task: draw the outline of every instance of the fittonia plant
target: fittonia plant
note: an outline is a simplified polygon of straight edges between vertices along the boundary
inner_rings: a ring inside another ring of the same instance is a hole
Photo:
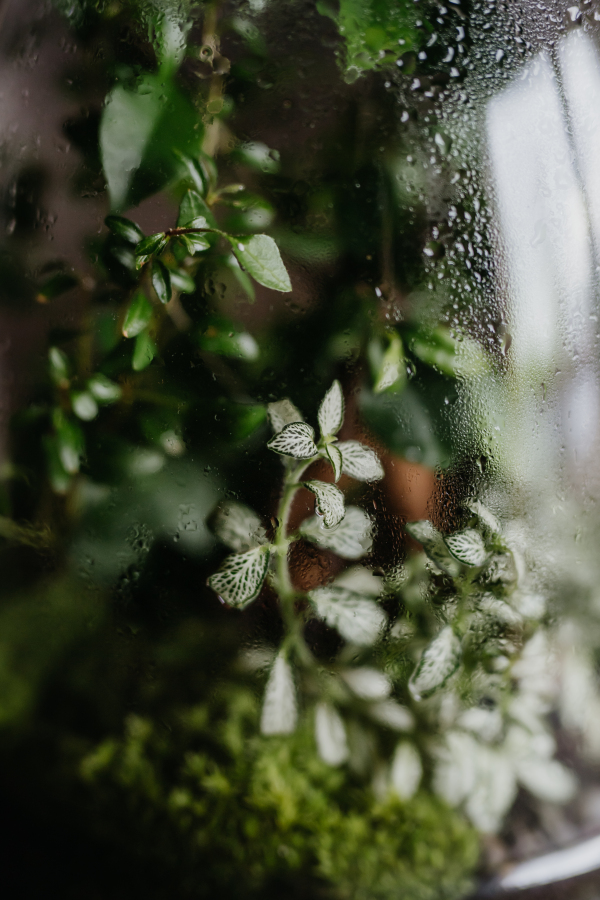
[[[542,607],[528,588],[528,575],[517,551],[510,546],[494,516],[478,501],[464,510],[464,529],[445,536],[428,521],[408,523],[407,532],[424,547],[425,555],[410,556],[404,568],[378,578],[368,567],[352,566],[331,582],[306,592],[294,587],[289,568],[289,548],[295,541],[306,540],[355,562],[371,551],[373,522],[361,507],[347,506],[338,482],[343,473],[366,483],[383,478],[384,472],[376,452],[361,443],[336,439],[345,415],[341,386],[336,380],[325,396],[318,411],[319,439],[289,399],[269,405],[273,436],[267,446],[284,460],[284,477],[274,536],[269,541],[258,514],[239,503],[227,500],[216,509],[212,522],[216,535],[234,551],[208,581],[224,603],[242,610],[257,599],[267,579],[279,600],[285,635],[271,662],[263,702],[261,729],[266,736],[291,734],[304,710],[314,717],[316,747],[324,761],[334,766],[345,763],[372,780],[377,793],[391,791],[408,800],[420,786],[424,772],[432,772],[430,786],[452,805],[461,806],[480,830],[495,831],[513,800],[519,783],[541,799],[559,802],[569,799],[575,786],[572,774],[553,758],[554,745],[543,719],[548,710],[542,682],[527,682],[527,667],[540,649]],[[343,650],[324,666],[305,638],[305,626],[310,619],[319,619],[344,639]],[[294,496],[303,487],[315,495],[315,513],[290,535],[288,524]],[[305,478],[308,468],[319,459],[330,463],[333,482]]]

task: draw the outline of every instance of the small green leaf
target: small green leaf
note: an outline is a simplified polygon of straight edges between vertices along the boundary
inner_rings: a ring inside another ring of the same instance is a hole
[[[265,691],[260,726],[261,733],[267,735],[291,734],[295,731],[298,715],[296,693],[292,669],[284,655],[280,652],[273,663]]]
[[[232,246],[235,255],[240,263],[255,280],[268,288],[283,292],[290,292],[292,288],[288,274],[282,260],[276,242],[270,237],[263,234],[247,237],[237,237],[227,236]]]
[[[56,437],[56,445],[61,463],[67,473],[74,474],[79,471],[81,458],[83,454],[85,445],[83,433],[78,425],[66,416],[58,409],[54,411],[53,420]]]
[[[129,243],[136,245],[144,238],[144,233],[137,224],[127,218],[115,215],[110,215],[105,218],[105,223],[111,232]]]
[[[171,269],[170,274],[171,284],[173,288],[181,293],[192,294],[196,289],[196,285],[194,279],[188,273],[181,269]]]
[[[268,570],[270,555],[270,547],[260,547],[244,553],[227,556],[220,569],[208,579],[207,583],[227,605],[242,609],[257,598],[260,592]]]
[[[38,302],[45,302],[67,292],[79,284],[79,280],[72,274],[63,271],[56,273],[46,280],[39,290],[37,296]]]
[[[216,223],[213,215],[210,209],[204,200],[197,191],[192,190],[188,190],[184,195],[180,205],[177,223],[177,227],[190,227],[192,222],[200,217],[204,218],[206,225],[215,227]]]
[[[69,377],[69,366],[68,359],[65,353],[56,347],[49,347],[49,365],[50,375],[54,383],[59,386],[67,386]]]
[[[126,313],[122,328],[122,334],[127,338],[135,337],[145,330],[152,320],[153,313],[152,306],[142,290],[138,290],[134,296],[130,305]]]
[[[294,422],[283,427],[267,444],[268,448],[281,455],[297,459],[308,459],[317,455],[318,450],[314,441],[314,431],[312,427],[303,422]]]
[[[378,456],[372,449],[355,441],[346,441],[338,444],[337,446],[342,456],[344,473],[360,481],[370,482],[382,479],[385,473]]]
[[[235,501],[223,501],[215,510],[209,520],[208,524],[217,537],[231,549],[240,553],[259,547],[265,543],[264,532],[259,516],[251,509],[242,504]]]
[[[338,525],[332,528],[324,527],[323,519],[316,515],[302,523],[300,530],[302,537],[328,549],[345,559],[358,559],[370,552],[372,545],[372,521],[366,512],[358,507],[348,505],[343,519]]]
[[[132,367],[134,371],[141,371],[148,366],[157,354],[157,348],[147,331],[142,331],[136,338],[132,360]]]
[[[188,254],[192,256],[199,252],[210,249],[210,242],[205,234],[187,234],[185,235],[180,235],[178,239],[182,242],[185,247]]]
[[[343,520],[345,512],[344,496],[340,489],[333,484],[328,483],[316,480],[303,482],[303,486],[315,494],[316,500],[316,514],[322,516],[325,526],[329,528],[336,526]],[[289,428],[295,427],[293,426],[286,426]]]
[[[170,274],[165,265],[158,259],[154,259],[152,265],[152,273],[151,278],[153,286],[158,298],[162,304],[166,304],[170,301],[172,294]]]
[[[87,391],[73,391],[70,397],[73,411],[77,417],[84,421],[90,421],[95,418],[98,413],[98,405],[93,395]]]
[[[114,403],[120,399],[122,394],[122,390],[120,386],[102,374],[98,372],[88,380],[87,385],[88,389],[94,397],[99,403],[106,404]]]
[[[168,243],[168,238],[161,232],[149,236],[140,242],[137,246],[135,251],[136,261],[136,267],[139,269],[149,261],[153,256],[157,256],[164,250]]]
[[[49,480],[53,490],[57,493],[62,494],[67,493],[73,478],[72,474],[66,471],[60,457],[58,441],[55,435],[46,435],[43,440],[43,444],[46,460]]]
[[[325,453],[332,466],[334,474],[334,481],[338,482],[342,474],[342,468],[343,462],[342,455],[338,447],[334,444],[328,444],[325,448]]]
[[[379,639],[387,621],[386,614],[374,600],[365,599],[358,594],[341,587],[329,586],[315,589],[309,595],[317,615],[331,627],[336,629],[343,638],[359,646],[371,646]]]
[[[473,529],[466,529],[466,530],[444,537],[444,541],[450,552],[456,559],[464,565],[471,567],[478,567],[483,566],[489,556],[482,538],[480,534]]]
[[[342,390],[339,381],[335,380],[323,399],[319,408],[318,415],[318,420],[322,438],[337,434],[343,422],[344,414],[344,399]]]
[[[201,152],[196,160],[176,150],[175,154],[180,160],[199,193],[204,197],[212,189],[216,186],[217,176],[217,172],[214,160]]]
[[[377,375],[373,389],[375,394],[391,390],[398,391],[405,385],[407,378],[406,363],[403,352],[402,341],[396,331],[388,335],[389,344],[377,366]]]
[[[233,272],[234,276],[248,297],[251,303],[255,301],[255,291],[251,280],[245,271],[242,270],[236,258],[233,254],[230,254],[227,259],[226,263],[229,268]]]
[[[274,432],[279,433],[285,426],[290,424],[304,421],[303,416],[291,401],[287,397],[285,399],[268,404],[268,413],[270,422]]]
[[[419,700],[431,694],[444,685],[458,667],[461,659],[461,643],[451,626],[446,626],[428,646],[424,651],[418,664],[410,678],[409,687],[411,693],[415,700]]]

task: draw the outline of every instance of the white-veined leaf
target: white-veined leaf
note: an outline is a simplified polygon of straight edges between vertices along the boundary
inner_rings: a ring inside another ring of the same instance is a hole
[[[342,390],[339,381],[335,380],[323,399],[319,408],[318,414],[318,418],[321,435],[323,438],[327,436],[337,434],[343,422],[344,414],[344,399]]]
[[[310,592],[310,597],[318,616],[324,620],[330,627],[334,628],[347,640],[360,646],[370,646],[377,641],[387,621],[387,617],[383,611],[374,601],[365,599],[343,588],[332,586],[318,588]]]
[[[373,571],[361,566],[353,566],[345,571],[335,579],[334,586],[343,588],[363,597],[377,598],[382,594],[383,588],[383,577],[376,575]]]
[[[344,495],[339,488],[332,484],[316,480],[304,482],[302,484],[316,496],[316,512],[322,516],[324,523],[327,528],[332,528],[340,523],[344,517],[345,511]]]
[[[475,783],[466,800],[465,811],[475,827],[484,833],[493,833],[498,830],[504,817],[514,800],[517,788],[514,767],[511,761],[502,751],[476,743],[477,749],[474,761],[475,765]]]
[[[410,800],[419,788],[423,772],[420,756],[415,746],[406,740],[398,743],[392,762],[390,775],[392,787],[395,793],[403,800]]]
[[[302,415],[292,402],[287,398],[282,400],[268,404],[268,415],[273,431],[277,434],[287,425],[298,422],[303,422],[304,420]]]
[[[470,734],[460,731],[449,730],[443,736],[443,745],[436,749],[437,762],[434,773],[433,786],[435,792],[440,796],[451,806],[456,807],[468,796],[473,789],[476,777],[476,761],[479,745],[475,738]]]
[[[332,528],[325,528],[321,517],[315,515],[302,524],[300,531],[303,537],[318,545],[330,550],[345,559],[359,559],[370,551],[372,547],[372,521],[366,512],[358,507],[348,506],[344,517],[338,525]],[[377,593],[381,592],[381,584]]]
[[[361,699],[373,701],[385,699],[391,692],[392,686],[390,680],[384,673],[377,669],[366,666],[353,668],[342,671],[342,677],[355,695]]]
[[[318,451],[314,441],[314,430],[308,424],[301,422],[296,422],[284,426],[268,443],[268,448],[282,455],[298,459],[308,459],[316,455]]]
[[[389,699],[371,704],[368,710],[370,717],[381,725],[398,732],[411,731],[414,727],[414,718],[410,710],[393,700]]]
[[[483,526],[491,533],[497,535],[501,533],[501,527],[499,522],[492,512],[478,500],[467,502],[467,507],[480,521]]]
[[[280,652],[274,661],[265,690],[260,727],[262,733],[266,735],[291,734],[295,729],[297,721],[297,701],[292,669],[285,657]]]
[[[460,574],[461,569],[459,564],[450,553],[444,542],[442,535],[427,519],[413,522],[407,522],[405,527],[408,534],[422,545],[425,552],[431,561],[442,571],[454,578]]]
[[[226,557],[220,569],[207,580],[208,585],[213,589],[226,604],[238,608],[243,608],[253,601],[259,594],[268,570],[270,551],[268,547],[260,547],[247,552]]]
[[[346,732],[343,721],[338,713],[330,704],[322,702],[317,705],[315,711],[315,735],[318,752],[322,760],[332,766],[338,766],[347,760],[349,753]]]
[[[338,447],[334,444],[328,444],[325,448],[325,453],[333,469],[334,475],[334,481],[337,482],[340,478],[342,474],[342,470],[343,462],[342,455]]]
[[[261,521],[259,517],[254,511],[242,504],[235,501],[225,501],[220,503],[212,515],[209,522],[211,528],[217,537],[234,551],[242,553],[266,543],[261,533]]]
[[[461,643],[451,626],[446,626],[427,647],[424,651],[418,664],[409,681],[409,687],[412,695],[417,700],[432,693],[443,685],[456,670],[460,662],[461,652]]]
[[[486,549],[481,535],[475,529],[467,529],[461,532],[446,536],[443,539],[451,554],[460,562],[464,565],[471,567],[479,567],[484,564],[489,555]]]
[[[360,481],[370,482],[382,479],[385,473],[382,465],[376,453],[370,448],[356,441],[344,441],[337,445],[342,455],[344,473]]]
[[[519,782],[531,793],[539,799],[546,802],[561,804],[565,803],[572,799],[577,789],[577,780],[572,772],[555,759],[544,759],[537,756],[519,759],[516,763],[516,772]]]
[[[479,610],[489,616],[511,626],[520,626],[523,622],[521,615],[507,603],[491,594],[485,594],[480,600],[478,604]]]

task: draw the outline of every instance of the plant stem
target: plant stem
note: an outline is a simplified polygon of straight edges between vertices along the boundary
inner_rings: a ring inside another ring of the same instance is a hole
[[[300,486],[299,481],[305,471],[318,457],[316,456],[308,460],[301,461],[295,468],[286,471],[282,496],[277,513],[278,523],[275,535],[274,547],[277,557],[274,582],[281,604],[282,616],[288,632],[288,636],[298,653],[301,661],[308,665],[312,664],[313,658],[303,638],[301,622],[295,611],[295,602],[297,595],[291,580],[288,557],[290,543],[287,537],[288,522],[294,498]]]

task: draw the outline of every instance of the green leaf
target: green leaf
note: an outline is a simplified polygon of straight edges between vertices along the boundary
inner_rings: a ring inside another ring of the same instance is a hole
[[[135,252],[136,264],[136,268],[141,269],[153,256],[157,256],[164,250],[168,243],[168,238],[161,232],[149,236],[140,242],[137,246]]]
[[[425,552],[431,561],[442,571],[455,578],[460,574],[461,569],[459,564],[450,553],[440,533],[427,519],[415,522],[407,522],[405,527],[408,534],[422,545]]]
[[[157,353],[157,348],[147,331],[142,331],[137,337],[135,342],[132,360],[132,367],[134,371],[143,371],[152,361]]]
[[[73,411],[77,417],[84,421],[90,421],[95,418],[98,413],[98,405],[93,395],[87,391],[73,391],[70,396]]]
[[[67,356],[63,351],[56,347],[49,347],[49,369],[52,380],[57,386],[67,386],[69,377],[69,364]]]
[[[388,337],[388,346],[376,366],[377,373],[373,389],[374,393],[379,393],[392,390],[396,391],[401,389],[405,385],[407,378],[406,362],[403,351],[402,342],[397,332],[392,332]]]
[[[260,547],[241,554],[227,556],[218,572],[208,578],[207,583],[227,605],[242,609],[257,598],[260,592],[268,570],[271,550],[267,547]]]
[[[199,252],[209,249],[211,245],[207,236],[203,234],[187,234],[185,235],[180,235],[178,239],[184,246],[188,254],[192,256]]]
[[[466,529],[466,530],[444,537],[444,541],[450,552],[456,559],[464,565],[471,567],[479,567],[484,565],[489,555],[486,549],[481,535],[473,529]]]
[[[344,517],[345,511],[344,496],[340,489],[333,484],[315,480],[303,482],[303,486],[315,494],[316,500],[316,513],[323,517],[324,524],[328,528],[334,527],[340,523]],[[285,426],[290,429],[296,426]],[[281,434],[283,435],[286,429]]]
[[[302,523],[300,530],[302,537],[330,550],[345,559],[358,559],[366,555],[372,549],[372,521],[365,511],[355,506],[347,506],[343,520],[338,525],[332,528],[325,528],[322,517],[314,516]]]
[[[279,433],[285,426],[290,424],[304,421],[303,416],[295,406],[289,399],[285,399],[268,404],[268,414],[271,425],[274,432]]]
[[[178,164],[174,151],[195,155],[202,143],[203,131],[199,124],[197,111],[176,85],[173,71],[160,70],[154,73],[146,73],[139,78],[134,89],[118,84],[107,97],[100,126],[100,151],[113,212],[132,205],[160,189],[175,175]]]
[[[343,638],[359,646],[371,646],[379,639],[387,621],[385,613],[375,601],[363,598],[359,595],[342,587],[329,586],[318,588],[310,592],[309,597],[317,615],[331,627],[336,629]]]
[[[322,439],[337,434],[343,422],[344,414],[344,399],[342,390],[339,381],[335,380],[323,399],[320,405],[318,413],[318,419]]]
[[[216,227],[216,222],[210,209],[204,200],[197,191],[189,190],[184,195],[180,205],[177,223],[177,227],[190,227],[192,222],[201,216],[205,221],[205,226]]]
[[[281,455],[297,459],[309,459],[317,455],[318,451],[314,439],[314,429],[310,426],[303,422],[295,422],[283,427],[267,444],[268,448]]]
[[[73,475],[66,471],[61,460],[58,441],[55,435],[46,435],[43,440],[43,446],[46,459],[49,480],[53,490],[57,493],[62,494],[67,492],[73,480]]]
[[[236,258],[232,253],[227,258],[226,263],[229,269],[233,272],[234,276],[248,297],[251,303],[255,301],[255,291],[253,283],[245,271],[242,270]]]
[[[227,236],[231,244],[235,255],[240,263],[255,280],[268,288],[283,292],[290,292],[292,288],[288,274],[282,260],[277,246],[274,240],[266,235],[261,234],[250,237],[237,237]]]
[[[214,317],[213,322],[204,332],[198,335],[198,343],[203,350],[225,356],[250,360],[258,359],[259,354],[259,348],[253,336],[246,332],[237,332],[232,324],[227,320]]]
[[[204,197],[211,190],[216,187],[218,173],[213,159],[202,152],[198,153],[197,157],[193,159],[177,150],[176,149],[175,154],[184,168],[187,174],[194,184],[198,192]]]
[[[96,400],[100,403],[105,404],[113,403],[119,400],[122,395],[122,390],[120,386],[102,374],[98,372],[88,380],[87,385],[88,389]]]
[[[319,755],[324,762],[332,766],[339,766],[347,760],[349,753],[345,727],[342,719],[331,703],[319,702],[315,709],[315,737]]]
[[[105,218],[105,223],[111,232],[129,243],[136,245],[144,238],[144,233],[136,223],[127,218],[115,215],[110,215]]]
[[[152,320],[153,312],[152,305],[140,288],[135,294],[126,312],[122,328],[122,333],[124,337],[129,338],[135,337],[145,330]]]
[[[66,417],[62,411],[57,409],[54,413],[53,417],[58,455],[61,463],[67,473],[74,474],[79,471],[81,459],[84,452],[85,443],[83,433],[78,425],[70,419]]]
[[[260,729],[262,734],[271,735],[291,734],[295,731],[298,715],[296,695],[292,668],[281,651],[276,658],[271,669],[265,692],[261,716]]]
[[[170,274],[171,284],[173,288],[181,293],[192,294],[196,289],[196,285],[193,277],[183,270],[179,269],[171,269]]]
[[[380,480],[384,477],[384,471],[378,456],[372,449],[355,441],[345,441],[337,445],[342,457],[344,473],[360,481],[369,482]]]
[[[459,666],[461,657],[461,642],[449,624],[433,640],[424,651],[418,664],[410,678],[409,687],[411,694],[417,701],[431,694],[443,686]]]
[[[162,304],[167,304],[171,299],[172,293],[170,273],[164,264],[159,259],[154,259],[152,265],[152,273],[151,278],[153,286],[158,298]]]
[[[37,297],[39,302],[44,302],[50,300],[67,292],[79,284],[79,279],[72,274],[63,271],[56,273],[49,278],[44,283],[39,289]]]
[[[332,466],[334,474],[334,481],[338,482],[342,474],[343,459],[340,449],[334,444],[328,444],[325,448],[325,453]]]
[[[260,518],[253,510],[235,501],[222,501],[210,517],[208,524],[217,537],[231,549],[240,553],[259,547],[265,543],[264,532]]]

